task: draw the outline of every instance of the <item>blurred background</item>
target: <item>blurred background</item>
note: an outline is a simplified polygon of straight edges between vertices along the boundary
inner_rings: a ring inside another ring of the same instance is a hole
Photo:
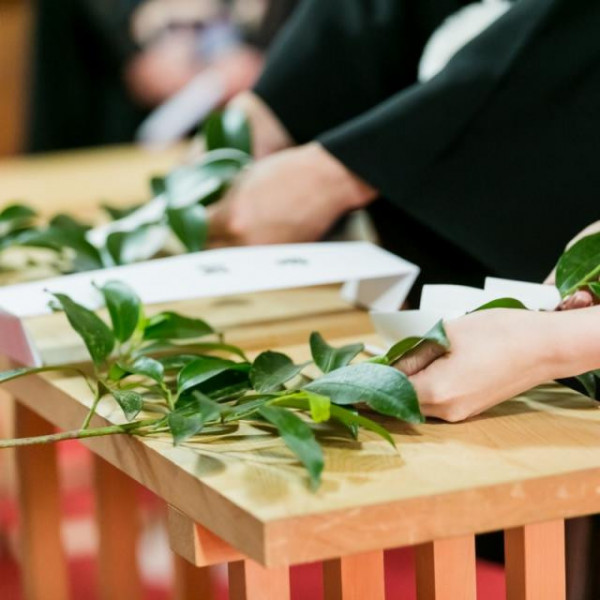
[[[126,143],[136,140],[147,144],[166,145],[191,132],[208,112],[242,90],[251,86],[260,72],[265,51],[299,0],[59,0],[0,0],[0,156]]]

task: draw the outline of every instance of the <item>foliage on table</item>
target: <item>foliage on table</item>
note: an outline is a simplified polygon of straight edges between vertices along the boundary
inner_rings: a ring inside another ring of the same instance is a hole
[[[45,223],[33,209],[23,204],[11,204],[0,211],[0,255],[10,248],[41,248],[51,252],[55,259],[53,265],[56,271],[60,273],[94,270],[148,259],[165,251],[165,234],[169,231],[177,238],[185,250],[191,252],[204,249],[207,237],[206,207],[220,199],[236,178],[251,161],[251,139],[249,126],[241,111],[230,109],[211,115],[204,126],[204,135],[207,151],[198,163],[180,166],[165,176],[151,178],[150,185],[154,203],[161,201],[157,213],[146,217],[147,204],[123,209],[104,206],[106,213],[116,223],[125,219],[136,219],[136,224],[127,231],[112,231],[103,243],[92,243],[91,226],[61,213]]]
[[[316,332],[310,336],[311,362],[296,365],[285,353],[266,351],[250,361],[241,349],[228,343],[205,321],[171,312],[164,312],[147,317],[139,299],[133,290],[121,282],[112,281],[99,288],[110,317],[110,324],[65,294],[53,293],[54,308],[64,311],[71,326],[83,340],[93,365],[93,377],[74,366],[47,366],[39,368],[22,368],[0,373],[0,383],[47,371],[75,370],[85,377],[94,398],[89,413],[79,430],[40,437],[1,441],[0,448],[119,434],[142,436],[168,433],[176,446],[198,436],[220,434],[243,422],[259,423],[272,429],[306,468],[313,486],[319,485],[324,465],[323,451],[314,430],[325,424],[336,424],[355,437],[361,429],[375,433],[394,446],[393,439],[385,428],[355,409],[360,402],[374,412],[410,423],[423,422],[415,390],[405,375],[389,364],[398,354],[353,363],[363,350],[362,343],[333,348]],[[90,424],[100,400],[107,396],[113,398],[123,411],[126,423],[91,429]],[[304,371],[312,361],[322,374],[312,380]],[[441,324],[437,329],[438,340],[447,345]]]

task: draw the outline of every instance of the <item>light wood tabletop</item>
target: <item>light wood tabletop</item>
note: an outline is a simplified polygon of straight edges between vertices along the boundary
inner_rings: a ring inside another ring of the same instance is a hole
[[[228,437],[195,440],[177,448],[167,439],[118,436],[85,441],[92,452],[117,468],[98,467],[102,522],[121,514],[116,506],[128,487],[121,478],[123,473],[147,486],[172,507],[172,546],[188,560],[199,566],[229,561],[232,600],[287,600],[286,566],[324,559],[325,600],[383,600],[383,549],[417,544],[417,578],[420,600],[475,600],[474,536],[477,532],[507,530],[507,586],[509,600],[564,600],[564,518],[600,512],[600,413],[596,403],[557,385],[549,385],[507,402],[466,423],[453,424],[431,421],[417,427],[377,417],[392,433],[397,449],[365,432],[356,441],[343,436],[324,439],[326,463],[322,487],[316,492],[309,490],[305,473],[278,439],[249,424]],[[254,354],[266,349],[284,351],[298,361],[308,358],[308,334],[318,329],[333,346],[353,341],[377,342],[368,315],[343,302],[335,285],[169,304],[169,308],[204,318],[226,332],[227,339]],[[147,176],[175,162],[175,152],[149,157],[137,150],[118,149],[0,163],[0,197],[29,200],[46,212],[69,209],[97,215],[97,201],[104,198],[120,205],[143,199]],[[50,522],[58,518],[57,485],[49,449],[20,451],[21,507],[27,521],[24,538],[29,599],[48,598],[49,585],[57,598],[65,598],[64,569],[58,563],[44,569],[44,559],[58,553],[59,528]],[[12,382],[6,387],[18,402],[17,431],[20,435],[44,432],[49,427],[78,429],[93,399],[81,377],[62,374],[36,376]],[[83,360],[82,348],[61,314],[28,320],[29,329],[47,362]],[[106,541],[103,560],[122,575],[106,579],[105,598],[134,598],[134,592],[124,591],[132,578],[123,567],[128,561]],[[110,401],[101,403],[94,425],[121,422],[122,415]],[[42,468],[43,490],[31,478]],[[213,558],[201,555],[210,545]]]

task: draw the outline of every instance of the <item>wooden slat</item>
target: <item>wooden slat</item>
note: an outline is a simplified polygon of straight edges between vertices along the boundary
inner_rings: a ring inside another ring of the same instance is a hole
[[[171,548],[175,553],[197,567],[204,567],[242,560],[244,557],[236,550],[216,536],[207,529],[195,523],[183,513],[169,505],[168,520],[168,529]]]
[[[210,567],[198,568],[180,556],[174,554],[175,575],[174,596],[174,600],[212,600],[216,597]]]
[[[476,565],[474,536],[465,536],[458,538],[431,542],[416,547],[417,600],[476,600]]]
[[[99,538],[99,571],[98,583],[101,600],[139,600],[142,596],[142,589],[137,558],[137,546],[139,533],[138,506],[136,494],[136,482],[101,458],[94,456],[94,478],[96,498],[96,509]]]
[[[566,577],[564,520],[556,520],[507,530],[505,536],[506,574],[507,600],[566,600]]]
[[[324,600],[384,600],[385,596],[384,565],[383,551],[369,553],[350,556],[323,562]]]
[[[60,527],[60,495],[55,447],[46,445],[19,448],[16,455],[20,525],[21,569],[25,600],[65,600],[68,596],[67,570],[65,555],[61,540]],[[52,429],[51,425],[27,407],[17,403],[15,411],[16,436],[21,437],[43,435],[49,433]]]
[[[229,563],[229,600],[289,600],[290,596],[289,572],[287,567],[281,567],[269,569],[263,567],[250,559]]]

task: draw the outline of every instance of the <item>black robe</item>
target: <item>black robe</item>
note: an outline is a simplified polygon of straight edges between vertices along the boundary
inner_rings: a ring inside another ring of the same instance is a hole
[[[273,47],[266,69],[255,90],[277,114],[298,144],[317,139],[350,169],[378,189],[387,201],[377,201],[372,208],[385,245],[424,266],[423,281],[480,283],[484,273],[540,281],[549,271],[569,238],[600,216],[597,203],[600,193],[600,3],[596,0],[519,0],[512,9],[455,55],[446,68],[426,84],[417,83],[417,66],[426,41],[443,19],[469,2],[455,0],[305,0]]]

